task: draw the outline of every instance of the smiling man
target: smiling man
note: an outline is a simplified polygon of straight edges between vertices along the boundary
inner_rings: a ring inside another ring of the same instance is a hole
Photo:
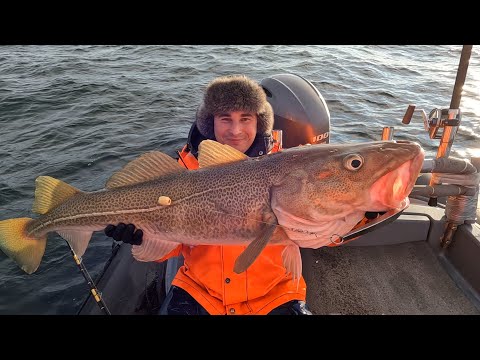
[[[184,261],[172,282],[172,286],[160,310],[160,314],[187,315],[225,314],[230,315],[253,314],[311,314],[305,305],[306,287],[304,279],[294,280],[292,274],[287,272],[283,264],[282,253],[285,247],[280,245],[266,247],[247,270],[239,274],[234,271],[235,260],[245,251],[246,246],[228,245],[230,246],[208,245],[190,246],[179,244],[177,248],[158,261],[164,261],[174,256],[183,255]],[[232,147],[251,157],[260,156],[271,152],[273,147],[272,132],[274,117],[272,107],[267,101],[265,92],[257,82],[243,75],[218,77],[206,87],[203,100],[199,107],[186,144],[180,154],[179,163],[191,170],[198,169],[197,153],[200,142],[206,139],[214,140]],[[142,232],[131,224],[124,225],[107,228],[105,233],[117,240],[138,244],[142,242]]]
[[[216,140],[223,144],[227,144],[244,153],[249,149],[255,139],[257,131],[257,115],[254,113],[245,113],[241,111],[233,111],[229,113],[223,113],[218,115],[214,115],[214,131]]]

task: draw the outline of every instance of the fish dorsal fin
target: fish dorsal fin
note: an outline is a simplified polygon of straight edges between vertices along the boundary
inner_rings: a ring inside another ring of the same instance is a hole
[[[198,157],[199,167],[203,168],[223,164],[244,160],[248,158],[248,156],[232,147],[228,145],[219,143],[219,142],[211,140],[205,140],[200,143],[199,148]]]
[[[35,181],[35,198],[32,211],[39,214],[44,214],[48,212],[76,194],[81,192],[80,190],[60,180],[47,176],[38,176]]]
[[[186,171],[188,170],[183,167],[174,159],[168,155],[158,151],[153,151],[144,154],[130,162],[121,169],[112,175],[107,182],[105,188],[110,189],[145,182],[169,174]]]

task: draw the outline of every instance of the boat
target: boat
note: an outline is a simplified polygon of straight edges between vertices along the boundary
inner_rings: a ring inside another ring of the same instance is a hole
[[[480,315],[480,228],[478,206],[480,159],[456,159],[448,156],[461,120],[460,99],[473,46],[464,45],[462,50],[451,102],[449,108],[433,109],[428,113],[409,104],[402,122],[408,125],[416,113],[422,116],[426,136],[440,141],[435,159],[425,159],[422,173],[409,197],[409,205],[395,212],[383,214],[370,223],[339,239],[339,243],[317,249],[302,249],[303,274],[307,284],[307,304],[314,315],[334,314],[345,315],[383,314],[444,315]],[[79,309],[78,315],[156,315],[182,262],[181,256],[162,262],[138,262],[131,255],[131,245],[114,243],[110,257],[98,277],[93,281],[80,260],[76,261],[89,286],[90,292]],[[295,74],[279,74],[266,78],[262,85],[272,81],[294,81],[298,86],[315,87],[307,80]],[[467,177],[471,183],[467,186],[446,183],[446,178],[431,176],[432,172]],[[379,140],[394,140],[392,127],[384,127]],[[328,133],[319,133],[316,140],[328,140]],[[286,125],[278,123],[276,117],[275,130]]]

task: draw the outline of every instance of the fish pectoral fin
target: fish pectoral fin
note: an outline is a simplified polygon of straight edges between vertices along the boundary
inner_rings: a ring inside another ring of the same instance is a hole
[[[239,256],[236,260],[234,266],[234,272],[238,274],[248,269],[248,268],[255,260],[259,255],[263,249],[264,249],[273,233],[276,228],[277,224],[267,224],[267,225],[260,235],[252,242],[248,246]]]
[[[106,183],[105,188],[110,189],[150,181],[168,174],[183,172],[188,170],[181,166],[175,159],[164,153],[157,151],[152,151],[144,154],[127,164],[120,170],[113,174]]]
[[[178,247],[181,243],[163,240],[158,237],[150,236],[144,233],[143,240],[141,245],[132,245],[132,254],[135,259],[139,261],[145,262],[156,261],[162,258]]]
[[[291,240],[286,233],[283,227],[278,226],[275,231],[270,240],[270,244],[274,245],[282,245],[287,244],[282,252],[282,261],[287,271],[287,273],[291,273],[294,280],[297,280],[297,286],[299,285],[299,281],[302,273],[302,260],[300,251],[300,247]]]
[[[282,257],[283,263],[288,273],[291,273],[294,280],[297,280],[297,285],[300,278],[302,274],[302,260],[299,245],[293,244],[286,246],[282,253]]]
[[[60,180],[47,176],[38,176],[35,181],[35,197],[32,211],[39,214],[45,214],[70,198],[76,194],[81,192],[80,190]]]
[[[277,226],[271,237],[270,242],[271,245],[276,245],[289,244],[293,241],[289,238],[282,226]]]
[[[93,231],[89,230],[64,230],[56,232],[68,242],[77,256],[81,257],[85,252],[93,233]]]
[[[204,140],[199,144],[198,159],[199,167],[202,168],[244,160],[248,158],[248,156],[232,147],[228,145],[219,143],[219,142],[211,140]]]

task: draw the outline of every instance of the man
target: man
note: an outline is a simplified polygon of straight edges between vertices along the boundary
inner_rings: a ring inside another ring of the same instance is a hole
[[[284,246],[267,246],[251,266],[244,273],[236,274],[233,270],[233,266],[238,256],[245,250],[246,246],[223,246],[201,245],[193,247],[181,244],[159,262],[174,256],[183,255],[184,263],[173,280],[171,288],[160,311],[161,314],[191,314],[195,315],[206,314],[228,315],[253,314],[311,314],[305,305],[306,285],[302,276],[299,282],[293,280],[292,275],[286,272],[281,256]],[[197,112],[196,120],[191,129],[188,142],[180,154],[179,163],[192,170],[198,168],[197,156],[199,143],[205,139],[215,140],[223,144],[227,144],[249,156],[261,156],[271,151],[273,146],[272,133],[274,118],[272,107],[267,101],[265,93],[259,84],[245,76],[225,76],[213,80],[206,89],[203,101]],[[121,224],[117,226],[109,225],[104,232],[116,240],[137,244],[141,243],[142,233],[131,224],[127,225]]]

